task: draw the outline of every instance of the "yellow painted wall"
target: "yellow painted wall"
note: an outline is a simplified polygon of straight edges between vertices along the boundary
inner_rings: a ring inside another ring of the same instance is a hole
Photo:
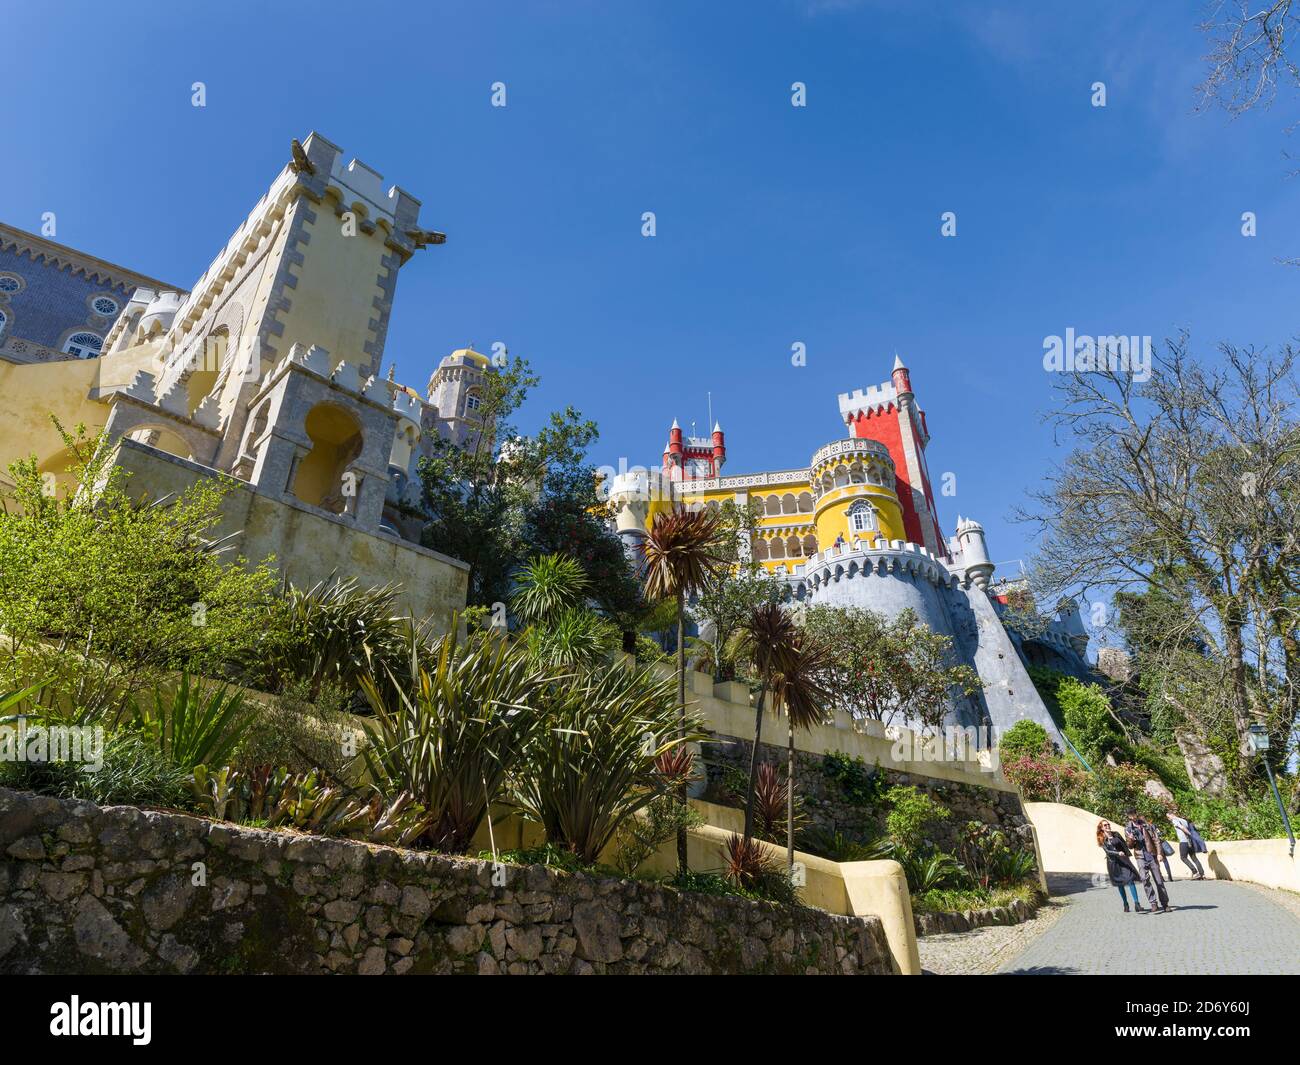
[[[89,398],[92,391],[115,386],[129,386],[141,369],[153,372],[158,369],[154,346],[143,345],[96,359],[26,364],[16,364],[0,359],[0,482],[9,483],[8,465],[35,453],[42,470],[54,472],[60,488],[66,486],[64,445],[49,415],[54,414],[70,433],[81,422],[91,438],[103,428],[109,413],[109,405]]]
[[[301,506],[260,494],[238,481],[222,503],[222,521],[215,535],[240,532],[236,549],[253,564],[273,555],[282,571],[301,587],[329,577],[332,572],[355,578],[363,586],[401,582],[400,610],[413,612],[417,618],[432,617],[436,630],[446,631],[452,612],[464,609],[468,586],[468,567],[463,563],[393,538],[360,531],[346,520],[334,520]],[[156,496],[183,491],[202,475],[202,468],[125,442],[117,452],[117,464],[128,472],[127,490]]]
[[[372,301],[384,295],[377,281],[383,269],[380,261],[386,253],[381,226],[369,235],[358,229],[356,236],[343,236],[343,220],[335,215],[331,198],[316,206],[300,201],[293,210],[301,211],[311,206],[317,221],[306,226],[311,241],[301,248],[305,261],[295,269],[299,281],[292,293],[290,310],[281,312],[277,320],[284,325],[284,333],[276,340],[277,351],[288,352],[293,343],[317,344],[329,351],[332,363],[346,360],[356,365],[367,365],[371,357],[363,352],[366,343],[375,339],[367,324],[378,315]]]
[[[1091,873],[1104,875],[1106,871],[1104,853],[1096,843],[1095,830],[1101,818],[1095,813],[1066,804],[1033,802],[1024,804],[1027,815],[1035,827],[1045,869],[1049,873]],[[1289,841],[1285,839],[1218,841],[1207,839],[1208,853],[1197,855],[1209,878],[1244,881],[1300,893],[1300,859],[1289,856]],[[1161,835],[1178,847],[1172,825],[1161,825]],[[1175,855],[1170,862],[1179,861]]]
[[[886,541],[906,539],[901,510],[895,494],[885,487],[866,484],[851,484],[836,488],[822,496],[817,502],[816,523],[819,550],[824,551],[832,546],[841,535],[846,543],[852,543],[855,536],[870,536],[871,534],[853,533],[849,527],[847,509],[856,500],[864,498],[870,501],[877,511],[878,537]]]

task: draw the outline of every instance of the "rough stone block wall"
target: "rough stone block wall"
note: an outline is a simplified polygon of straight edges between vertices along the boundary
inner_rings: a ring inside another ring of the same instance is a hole
[[[563,873],[543,867],[504,867],[506,883],[494,887],[491,863],[310,836],[253,829],[180,815],[49,798],[0,788],[0,973],[203,973],[728,974],[732,973],[889,974],[894,967],[880,920],[679,892],[652,883]],[[200,863],[207,883],[195,885],[196,863]]]
[[[888,767],[867,765],[865,770],[884,775],[883,790],[896,785],[912,785],[950,808],[952,817],[933,826],[933,840],[941,850],[955,851],[960,828],[966,821],[979,821],[1001,829],[1032,851],[1032,829],[1016,793],[901,772]],[[804,831],[840,832],[851,839],[864,840],[883,834],[886,805],[864,806],[848,801],[837,781],[826,773],[824,755],[796,750],[796,796],[802,805]],[[734,796],[728,794],[725,782],[726,766],[747,775],[752,742],[729,737],[719,737],[703,745],[703,758],[709,775],[705,797],[726,805],[738,805]],[[788,756],[786,747],[761,743],[760,759],[778,765],[784,774]]]

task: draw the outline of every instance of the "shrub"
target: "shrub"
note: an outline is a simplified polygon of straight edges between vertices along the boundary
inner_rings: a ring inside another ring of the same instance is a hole
[[[620,827],[615,838],[615,866],[627,876],[632,876],[643,863],[656,853],[665,844],[675,839],[679,829],[689,830],[703,823],[703,816],[690,805],[681,803],[675,794],[662,794],[653,798],[637,816],[627,818]]]
[[[408,689],[389,683],[382,686],[372,675],[361,678],[362,689],[376,717],[363,723],[369,740],[361,753],[372,780],[386,798],[409,791],[431,816],[432,822],[420,841],[443,852],[465,853],[491,804],[501,796],[505,779],[519,764],[542,719],[536,703],[546,677],[522,650],[502,636],[484,632],[461,642],[454,630],[427,649],[410,634],[407,649],[409,675],[414,679]]]
[[[143,704],[133,699],[130,705],[135,727],[160,753],[184,770],[191,770],[199,764],[224,764],[241,741],[252,717],[244,704],[242,693],[233,692],[226,686],[204,686],[192,683],[188,674],[182,673],[176,691],[166,695],[160,686],[155,687],[152,701]]]
[[[386,682],[392,673],[399,684],[410,679],[404,671],[409,662],[406,650],[412,622],[396,613],[397,584],[362,589],[356,580],[332,575],[304,590],[285,581],[282,590],[282,601],[274,613],[276,632],[270,651],[253,670],[264,687],[277,690],[293,679],[307,682],[309,697],[314,701],[327,684],[354,690],[364,675]]]
[[[511,608],[522,623],[529,625],[548,622],[559,615],[583,607],[591,590],[591,583],[578,560],[562,554],[555,553],[535,557],[526,562],[515,575],[516,589],[511,598]]]
[[[81,763],[58,761],[34,762],[0,762],[0,782],[6,786],[54,796],[87,800],[100,805],[123,804],[185,809],[192,805],[189,772],[162,755],[153,744],[131,730],[107,734],[104,742],[102,766],[96,771]]]
[[[203,481],[174,496],[148,500],[133,496],[128,472],[106,465],[113,450],[102,439],[66,433],[56,422],[70,457],[68,472],[74,482],[92,490],[49,494],[34,457],[10,466],[11,489],[0,489],[0,625],[15,657],[53,655],[59,666],[52,690],[65,711],[80,712],[86,705],[87,686],[118,696],[141,689],[164,672],[181,669],[212,675],[233,661],[258,657],[266,641],[268,612],[277,583],[270,565],[248,567],[214,536],[222,518],[221,503],[231,481],[221,478]]]
[[[293,680],[268,704],[249,700],[251,719],[238,748],[231,757],[231,765],[245,770],[268,765],[284,767],[297,774],[319,768],[330,779],[344,779],[351,760],[345,753],[343,733],[353,731],[353,721],[343,711],[352,702],[352,694],[341,686],[324,684],[314,702],[310,698],[310,685],[305,681]]]
[[[385,802],[372,792],[348,788],[322,780],[316,772],[293,774],[284,768],[264,767],[244,773],[228,766],[212,771],[201,765],[193,771],[192,789],[200,811],[214,818],[256,823],[267,828],[289,827],[306,832],[363,839],[375,843],[403,846],[410,844],[427,830],[430,818],[409,793],[402,793]]]
[[[1001,830],[979,821],[968,821],[959,832],[959,851],[962,862],[978,887],[988,889],[1002,884],[1018,882],[1035,871],[1035,861],[1033,853],[1021,847]]]
[[[1078,804],[1085,791],[1087,776],[1073,760],[1068,760],[1055,756],[1022,756],[1008,763],[1001,764],[1004,778],[1017,787],[1025,801],[1051,802]]]
[[[530,626],[525,632],[525,641],[529,654],[539,663],[560,668],[592,668],[609,654],[619,644],[620,634],[613,624],[586,608],[578,607],[559,611],[544,622]]]
[[[861,840],[838,829],[813,829],[804,833],[800,840],[800,850],[838,862],[870,861],[891,858],[893,854],[893,845],[886,837],[872,840]]]
[[[834,781],[845,800],[854,805],[869,807],[877,805],[881,801],[883,786],[882,776],[868,768],[862,758],[835,751],[823,755],[822,771],[830,780]]]
[[[1167,808],[1165,804],[1146,793],[1144,786],[1150,775],[1138,766],[1127,764],[1112,766],[1102,764],[1087,779],[1086,790],[1079,805],[1113,821],[1122,821],[1128,810],[1133,809],[1159,824],[1164,824]]]
[[[971,881],[968,872],[954,856],[940,852],[927,854],[898,849],[895,856],[902,866],[908,882],[910,892],[914,895],[946,887],[951,888],[969,886]]]
[[[548,686],[543,700],[544,718],[527,743],[523,768],[515,779],[514,799],[526,814],[543,826],[548,842],[570,849],[584,861],[594,863],[622,824],[666,787],[656,765],[661,756],[685,742],[702,738],[691,719],[686,734],[681,733],[674,681],[643,672],[616,668],[557,681]]]
[[[1046,730],[1039,723],[1027,718],[1018,721],[1000,737],[998,748],[1000,762],[1004,763],[1012,762],[1024,757],[1035,759],[1049,756],[1054,752]]]
[[[726,875],[728,880],[742,890],[772,901],[794,904],[798,901],[797,891],[779,860],[760,841],[733,833],[727,838],[725,846]]]
[[[884,798],[892,805],[885,819],[886,832],[890,839],[901,852],[909,855],[919,853],[927,841],[925,835],[927,829],[936,822],[947,819],[951,813],[948,808],[914,786],[905,785],[890,788]]]
[[[788,782],[782,769],[771,763],[759,764],[756,778],[754,811],[757,834],[762,838],[779,842],[785,839],[789,794]],[[796,793],[794,813],[796,831],[802,819],[802,801]]]

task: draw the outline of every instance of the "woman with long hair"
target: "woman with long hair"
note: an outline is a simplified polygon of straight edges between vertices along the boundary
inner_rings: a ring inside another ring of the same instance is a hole
[[[1135,912],[1147,912],[1139,903],[1137,891],[1138,873],[1131,860],[1131,852],[1123,837],[1113,829],[1109,822],[1103,820],[1098,823],[1096,830],[1097,844],[1106,852],[1107,872],[1111,883],[1118,889],[1125,912],[1130,912],[1129,902],[1125,895],[1125,887],[1131,896]]]

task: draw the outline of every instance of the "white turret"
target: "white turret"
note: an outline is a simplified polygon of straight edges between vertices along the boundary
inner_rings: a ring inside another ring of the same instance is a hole
[[[956,535],[953,542],[955,549],[957,566],[964,572],[967,583],[973,583],[982,588],[986,588],[995,568],[988,554],[984,529],[978,522],[958,516]]]

